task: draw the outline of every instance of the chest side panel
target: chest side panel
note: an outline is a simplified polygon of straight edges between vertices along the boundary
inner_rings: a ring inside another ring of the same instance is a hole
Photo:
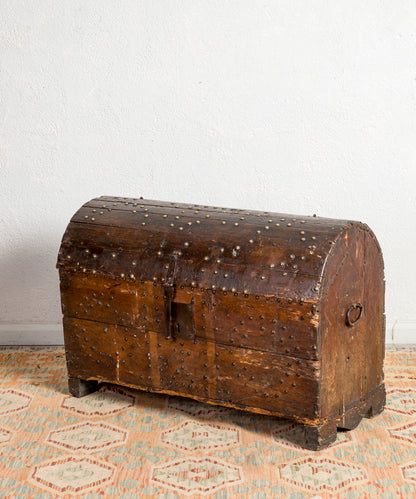
[[[336,251],[326,270],[321,305],[321,329],[322,373],[321,396],[322,418],[338,413],[342,414],[346,408],[377,388],[383,380],[384,336],[384,276],[381,252],[371,232],[358,224],[345,231],[337,242]],[[352,309],[351,316],[353,326],[347,324],[347,315],[349,308],[357,303],[363,306],[361,319],[354,323],[359,316],[358,309]]]

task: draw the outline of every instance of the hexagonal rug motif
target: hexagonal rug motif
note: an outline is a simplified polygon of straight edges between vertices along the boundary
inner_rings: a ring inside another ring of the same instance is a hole
[[[53,493],[76,493],[85,492],[93,487],[101,486],[106,483],[110,482],[115,472],[115,467],[106,462],[100,461],[90,457],[81,457],[70,456],[62,458],[50,460],[36,466],[32,474],[31,479],[36,483],[49,490]]]
[[[279,466],[279,470],[281,479],[290,483],[314,492],[320,492],[323,490],[338,491],[357,481],[365,481],[367,477],[364,470],[355,465],[345,463],[337,460],[326,458],[317,458],[310,457]]]
[[[151,478],[154,483],[163,485],[177,492],[189,495],[197,493],[202,494],[211,494],[227,486],[234,485],[242,482],[242,471],[240,467],[229,464],[221,460],[214,458],[190,458],[169,462],[160,466],[154,466],[152,470]]]
[[[80,414],[92,416],[104,416],[117,413],[126,409],[133,407],[135,403],[135,396],[120,388],[104,386],[98,391],[81,398],[72,397],[72,396],[65,398],[62,403],[62,407]]]
[[[127,431],[117,427],[108,423],[96,422],[85,422],[70,426],[57,430],[51,431],[47,439],[47,442],[65,450],[86,452],[91,453],[110,448],[124,443],[127,437]]]
[[[211,450],[222,449],[239,444],[239,430],[230,426],[204,423],[192,421],[186,421],[177,426],[161,432],[160,440],[165,444],[175,448],[188,451],[205,450]]]
[[[27,409],[32,402],[33,396],[30,395],[20,390],[10,388],[5,390],[1,389],[0,392],[0,415],[4,416]]]

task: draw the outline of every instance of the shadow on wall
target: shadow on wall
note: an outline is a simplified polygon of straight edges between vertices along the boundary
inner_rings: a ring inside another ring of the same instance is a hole
[[[21,323],[53,324],[58,325],[61,321],[61,314],[58,271],[55,267],[62,234],[39,233],[31,239],[21,240],[19,246],[3,249],[3,256],[0,260],[0,272],[2,285],[0,291],[0,323],[4,324]]]

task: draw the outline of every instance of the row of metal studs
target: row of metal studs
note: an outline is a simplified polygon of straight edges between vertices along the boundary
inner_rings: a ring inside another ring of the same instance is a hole
[[[263,299],[266,301],[275,301],[278,303],[282,303],[282,298],[274,296],[273,297],[269,296],[255,295],[254,296],[256,300]],[[297,303],[300,305],[304,305],[304,298],[296,299],[288,298],[284,297],[283,301],[289,303],[287,304]],[[212,295],[216,295],[216,290],[207,289],[206,291],[211,293]],[[312,312],[314,316],[316,312],[316,306],[312,304]],[[131,289],[130,294],[136,295],[136,290]],[[146,291],[142,291],[142,297],[146,296]],[[251,296],[248,294],[244,294],[245,299]],[[93,298],[96,298],[96,294],[93,292],[92,294]],[[237,296],[240,294],[236,291],[233,295]],[[110,295],[110,300],[114,299],[114,295]],[[154,299],[158,299],[158,295],[153,295]],[[103,297],[104,293],[100,291],[100,296]],[[180,289],[184,289],[184,285],[180,285]],[[84,300],[88,300],[88,296],[84,296]],[[216,307],[216,302],[213,302],[212,305]],[[205,304],[205,300],[202,300],[201,304]],[[227,296],[227,292],[224,292],[223,295]],[[139,281],[143,285],[145,281]],[[108,309],[109,304],[106,304]],[[162,297],[165,299],[167,297]]]
[[[141,321],[144,321],[139,323],[148,322],[152,323],[152,320],[148,321],[148,316],[143,316]],[[260,325],[259,330],[263,332],[266,331],[266,327]],[[274,329],[270,331],[270,335],[273,336],[278,332]],[[137,322],[130,321],[130,326],[137,326]],[[214,326],[212,329],[213,332],[218,332],[219,328]],[[232,331],[238,333],[239,331],[237,327],[234,327]],[[89,312],[88,309],[84,309],[84,314],[87,316]],[[284,325],[280,327],[282,330],[286,330],[287,326]],[[155,322],[159,324],[161,320],[156,317]],[[201,329],[206,331],[206,326],[202,324]],[[242,338],[248,338],[248,334],[244,333]],[[284,342],[284,338],[280,337],[279,341],[282,343]],[[296,345],[294,350],[298,351],[301,349]],[[305,316],[300,316],[300,320],[305,320]],[[114,309],[113,313],[117,314],[119,310]],[[77,305],[80,307],[84,306],[82,302]],[[290,334],[289,339],[294,339],[294,336]],[[229,341],[233,344],[234,340],[232,337]],[[94,304],[90,304],[90,308],[94,308]],[[155,311],[159,311],[159,307],[155,307]],[[73,315],[78,316],[79,315],[77,311]],[[108,308],[111,306],[107,303],[106,306]],[[126,312],[126,314],[128,317],[131,315]],[[103,304],[98,303],[99,306]]]
[[[145,314],[142,318],[143,322],[148,322],[148,318]],[[104,304],[101,301],[97,300],[96,305],[101,306]],[[159,308],[156,304],[153,308],[156,312],[159,312]],[[267,329],[263,326],[258,327],[261,331],[265,331]],[[271,336],[276,334],[276,330],[271,330],[270,332]],[[277,324],[277,319],[271,319],[272,324]],[[233,327],[233,332],[239,332],[238,327]],[[298,318],[301,320],[305,320],[305,316],[303,314]],[[205,312],[202,312],[201,317],[205,319],[206,315]],[[260,314],[259,319],[264,321],[264,316]],[[282,325],[282,330],[286,330],[288,326]],[[218,331],[218,327],[212,327],[214,332]],[[110,303],[105,303],[106,308],[110,308]],[[79,307],[83,307],[84,305],[81,301],[78,305]],[[240,320],[240,325],[244,325],[246,323],[242,320]],[[202,324],[201,329],[205,331],[206,326]],[[146,303],[141,306],[147,311]],[[254,316],[249,316],[248,319],[250,320],[254,320]],[[97,297],[96,293],[92,293],[93,299]],[[94,308],[94,304],[91,303],[89,306],[91,309]],[[214,315],[213,318],[214,320],[218,320],[218,316]],[[156,323],[160,323],[160,319],[156,318],[155,321]],[[125,312],[126,316],[130,318],[130,313]],[[109,296],[110,301],[115,298],[111,295]],[[84,296],[84,300],[87,301],[89,300],[87,296]],[[84,313],[88,314],[88,309],[84,309]],[[129,325],[134,326],[134,322],[131,321]],[[248,337],[247,334],[243,334],[244,339]],[[104,297],[104,293],[100,292],[100,296]],[[146,292],[142,292],[142,296],[146,296]],[[115,308],[113,313],[117,314],[118,312]],[[289,339],[293,339],[293,335],[289,335]],[[202,300],[201,305],[205,304],[205,300]],[[158,297],[159,296],[155,295],[154,297],[157,301]],[[299,304],[303,306],[303,301],[300,301]],[[312,308],[312,312],[314,315],[315,310]],[[282,342],[285,340],[281,337],[280,340]],[[78,316],[78,312],[75,312],[75,315]],[[216,306],[215,301],[212,306]],[[230,317],[228,313],[225,317]],[[296,351],[300,348],[295,347]]]
[[[259,295],[255,295],[255,300],[263,299],[266,301],[275,301],[278,303],[282,303],[282,298],[278,297],[263,296]],[[283,301],[289,304],[295,303],[302,306],[306,303],[303,298],[300,299],[284,298]],[[150,294],[155,300],[159,300],[159,296],[152,293]],[[131,289],[129,293],[136,296],[137,290]],[[93,291],[91,297],[96,300],[97,294]],[[144,297],[147,296],[146,291],[142,291],[140,296]],[[105,296],[104,292],[100,292],[99,294],[100,298]],[[112,300],[114,299],[114,295],[110,294],[109,299]],[[84,295],[84,300],[88,301],[89,299],[87,295]],[[200,304],[205,305],[206,301],[202,299]],[[317,309],[315,305],[312,305],[312,312],[315,313],[313,309]],[[216,295],[215,291],[207,290],[211,292],[211,294]],[[195,301],[195,297],[191,298],[193,304]],[[212,302],[213,307],[217,305],[216,302]],[[264,316],[260,315],[259,318],[264,320]],[[253,320],[253,316],[249,316],[249,320]],[[167,299],[164,295],[162,299]],[[144,281],[140,282],[143,286]],[[181,290],[185,287],[180,286]],[[240,322],[242,326],[245,323]],[[218,316],[214,316],[215,319]],[[273,321],[277,321],[274,318]],[[249,295],[246,296],[249,297]]]
[[[275,222],[273,219],[268,219],[268,223],[273,224],[277,227],[279,227],[281,222],[287,222],[286,225],[288,227],[292,227],[292,223],[287,221],[288,219],[284,218],[280,218],[280,222]],[[97,212],[97,209],[91,209],[93,215],[91,219],[88,214],[83,217],[93,221],[97,220],[94,217]],[[180,219],[180,215],[169,214],[162,214],[162,218],[167,218],[171,216],[178,220]],[[221,220],[221,224],[232,223],[235,227],[239,227],[239,222],[235,222],[231,221]],[[291,218],[292,222],[296,222],[297,221],[302,224],[307,222],[304,220],[299,220],[295,218]],[[143,210],[145,212],[144,217],[149,218],[148,207]],[[105,205],[101,207],[104,208],[108,211],[113,211]],[[151,212],[151,214],[155,216],[159,216],[160,214],[156,212]],[[211,218],[211,214],[206,214],[204,217],[208,219]],[[271,227],[267,224],[264,228],[268,231]],[[245,216],[241,216],[239,220],[243,221],[245,220]],[[104,211],[100,210],[98,215],[103,215]],[[198,214],[201,212],[197,209],[193,214]],[[132,210],[131,213],[140,213],[136,210]],[[260,214],[256,214],[257,217],[263,217],[264,215]],[[195,223],[199,224],[201,221],[196,219]],[[247,216],[253,215],[250,213],[246,213]],[[193,225],[191,221],[186,224]],[[185,214],[184,209],[180,213]],[[140,208],[144,208],[144,206],[140,206]]]
[[[97,211],[96,209],[92,209],[93,216],[90,219],[89,215],[84,215],[84,219],[87,220],[96,221],[95,214]],[[300,233],[301,237],[300,240],[306,243],[305,231],[301,229]],[[273,219],[269,219],[268,223],[272,224],[274,223],[275,227],[280,227],[280,222],[275,223]],[[234,222],[230,222],[234,227],[239,227],[239,222]],[[176,221],[180,219],[180,215],[172,215]],[[268,230],[271,228],[270,225],[265,225],[263,229]],[[292,222],[287,222],[286,224],[287,228],[292,226]],[[182,224],[178,227],[180,231],[184,230],[184,226]],[[307,248],[312,249],[316,249],[316,245],[311,245]],[[220,224],[224,225],[228,223],[226,220],[222,220]],[[190,227],[193,223],[193,221],[188,221],[186,224]],[[103,205],[102,208],[107,208],[107,212],[112,210],[109,207],[108,209],[106,205]],[[170,216],[167,214],[162,214],[162,218],[167,218]],[[248,243],[252,244],[254,243],[254,239],[249,239]],[[211,215],[206,213],[205,218],[210,219]],[[259,229],[257,229],[256,234],[260,234],[263,232]],[[149,213],[144,213],[144,217],[147,218],[149,217]],[[173,222],[168,225],[173,228],[175,225]],[[196,225],[202,222],[199,220],[195,220]],[[99,215],[103,215],[105,213],[103,211],[99,211]],[[316,236],[310,236],[312,240],[316,240]],[[293,223],[299,220],[295,218],[292,218]],[[306,223],[306,220],[300,220],[299,223]],[[141,224],[143,226],[147,225],[144,220]],[[286,218],[280,218],[280,221],[286,221]],[[152,213],[152,215],[158,216],[160,215],[156,213]],[[240,220],[245,220],[245,217],[240,217]],[[137,213],[137,210],[133,210],[132,213]],[[149,210],[145,207],[144,211],[146,212]],[[199,211],[195,211],[195,215],[199,213]],[[258,218],[263,215],[257,214]],[[140,206],[144,208],[144,205]],[[251,215],[249,212],[247,215]],[[184,213],[184,210],[181,211]]]
[[[168,203],[174,207],[178,209],[182,209],[182,208],[190,210],[201,209],[217,209],[222,210],[223,213],[228,213],[239,214],[245,211],[247,215],[251,215],[262,216],[271,214],[267,211],[257,212],[254,214],[243,209],[238,209],[221,207],[205,205],[193,204],[182,203],[181,202],[182,206],[173,202]],[[139,199],[135,198],[117,198],[121,200],[120,204],[123,204],[127,206],[131,204],[135,207],[139,205]],[[148,204],[144,204],[140,203],[140,208],[149,207],[161,207],[158,205]],[[119,202],[113,202],[109,201],[112,206],[118,206]],[[128,201],[123,202],[122,199],[132,199],[130,202]],[[101,206],[106,209],[107,205],[105,204]],[[291,220],[295,221],[298,219],[293,219]],[[305,222],[303,219],[303,223]]]
[[[190,204],[186,204],[181,207],[177,204],[171,202],[170,205],[178,209],[184,207],[186,208],[181,210],[181,213],[185,213],[185,210],[194,210],[198,207],[198,210],[194,212],[198,214],[201,208],[210,209],[220,209],[223,213],[232,214],[241,214],[246,210],[242,209],[224,208],[220,208],[215,206],[201,205],[196,204],[192,205]],[[262,217],[266,215],[275,215],[280,216],[277,214],[270,214],[270,212],[265,211],[263,212],[258,212],[254,213],[248,212],[244,213],[248,216],[253,216]],[[139,203],[134,201],[137,201],[137,198],[133,198],[133,200],[129,202],[122,203],[127,206],[131,203],[133,207],[137,207]],[[157,205],[147,204],[139,204],[141,209],[145,208],[145,212],[149,209],[144,206],[157,207],[161,207]],[[103,204],[101,208],[106,208],[111,210],[111,208],[107,208],[107,204]],[[299,223],[306,223],[305,219],[301,219]],[[288,219],[284,218],[280,218],[281,221],[285,221],[291,218],[290,217]],[[112,205],[114,206],[118,206],[118,203],[113,202]],[[291,220],[295,222],[299,219],[295,218]],[[120,199],[130,199],[132,198],[117,198]],[[316,218],[316,213],[312,216]],[[272,220],[269,220],[269,223],[272,223]],[[93,212],[97,212],[94,209]],[[208,219],[210,216],[208,213]]]
[[[206,289],[210,289],[205,287],[203,283],[191,281],[190,286],[188,285],[191,289],[197,288]],[[84,273],[90,272],[93,274],[98,274],[96,269],[91,270],[84,267],[82,268],[78,269]],[[156,283],[160,279],[161,282],[165,282],[167,278],[163,277],[152,276],[152,280]],[[234,293],[237,291],[236,288],[231,288],[227,289],[224,285],[220,289],[223,291],[230,291]],[[260,274],[256,277],[261,280],[266,280],[266,275]],[[127,276],[132,280],[136,280],[136,275],[132,273]],[[126,278],[126,274],[122,272],[119,277],[123,279]],[[218,285],[212,284],[211,287],[212,290],[216,290]],[[314,288],[314,292],[319,290],[319,282]],[[298,269],[298,264],[292,265],[293,269]],[[282,272],[282,276],[287,276],[289,272]],[[134,260],[131,264],[134,266],[138,263]],[[245,289],[243,292],[245,294],[249,294],[249,291]],[[270,264],[270,268],[274,268],[275,264]],[[228,273],[224,273],[224,278],[228,277]],[[218,271],[214,269],[214,274],[217,275]],[[71,255],[67,255],[67,259],[71,259]],[[205,272],[205,268],[201,268],[201,272]],[[284,262],[280,262],[282,266],[285,265]],[[301,258],[302,260],[306,257],[302,256]],[[219,259],[216,263],[221,263]],[[97,254],[92,257],[96,258]],[[87,254],[90,250],[86,250]]]
[[[84,273],[89,272],[96,274],[97,270],[94,269],[90,270],[85,267],[78,269]],[[200,283],[197,284],[194,280],[190,284],[192,288],[197,287],[202,287],[204,286]],[[161,277],[153,276],[152,280],[156,282],[159,278],[163,282],[166,280],[165,277]],[[256,277],[261,280],[266,280],[267,277],[263,274],[260,274]],[[127,276],[132,280],[136,280],[135,274],[131,273]],[[294,270],[298,270],[298,266],[299,265],[295,264],[291,266]],[[125,278],[126,274],[124,272],[120,273],[120,278]],[[287,276],[289,272],[282,272],[282,276]],[[218,270],[213,270],[214,275],[218,275]],[[228,273],[226,273],[222,276],[225,278],[229,277]],[[212,290],[218,287],[215,285],[211,285]],[[224,286],[220,288],[224,291],[228,290]],[[133,266],[137,265],[137,262],[133,261],[132,264]],[[274,264],[270,264],[270,268],[274,268],[275,266]],[[201,273],[205,272],[205,268],[201,268]],[[231,288],[230,291],[234,292],[236,288]],[[281,262],[281,266],[285,265],[284,262]],[[68,255],[68,260],[72,256]],[[166,265],[165,268],[169,268]],[[246,293],[249,291],[243,291]],[[96,255],[93,257],[96,258]],[[76,264],[79,265],[79,262]],[[76,268],[73,269],[76,270]]]

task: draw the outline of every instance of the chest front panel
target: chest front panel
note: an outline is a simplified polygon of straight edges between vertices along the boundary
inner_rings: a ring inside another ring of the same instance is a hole
[[[69,376],[73,377],[80,376],[88,378],[94,373],[94,378],[144,389],[190,396],[201,400],[273,414],[291,415],[296,407],[302,407],[299,417],[311,419],[316,418],[319,380],[319,362],[240,347],[231,348],[204,338],[194,340],[182,338],[168,338],[153,331],[75,318],[64,318],[64,327]]]

